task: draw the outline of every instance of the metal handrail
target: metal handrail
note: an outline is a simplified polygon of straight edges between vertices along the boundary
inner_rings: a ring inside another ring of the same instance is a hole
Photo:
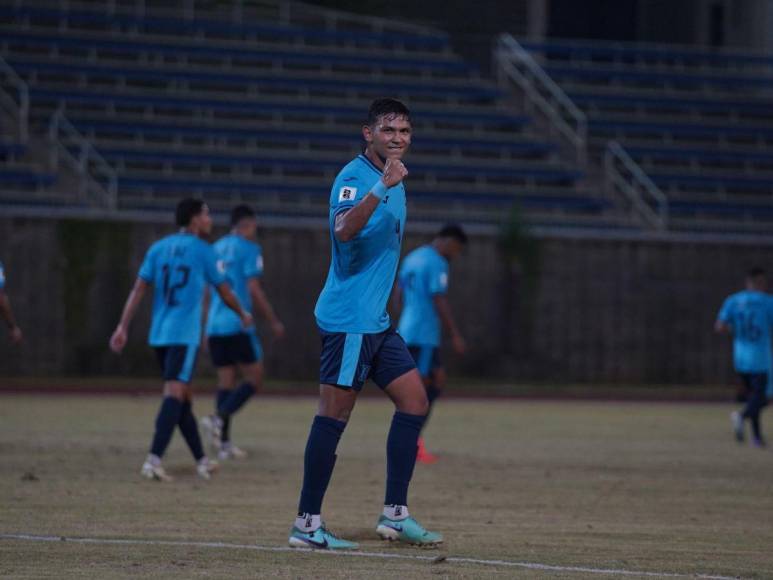
[[[18,136],[19,140],[22,144],[26,144],[28,140],[29,134],[28,128],[29,124],[29,107],[30,99],[28,86],[8,63],[0,56],[0,73],[2,73],[2,78],[0,78],[0,105],[7,113],[16,118],[18,127]],[[12,91],[6,90],[5,85],[9,85]],[[17,93],[17,99],[10,93]]]
[[[48,134],[51,145],[51,166],[57,168],[62,157],[80,175],[82,192],[89,194],[96,194],[99,200],[108,210],[115,211],[117,207],[117,194],[118,178],[115,170],[94,147],[72,124],[66,117],[62,108],[55,112],[50,121]]]
[[[550,77],[531,55],[509,34],[502,34],[497,40],[494,52],[494,59],[497,69],[498,82],[501,86],[509,80],[515,82],[522,90],[527,98],[527,111],[536,108],[546,116],[551,124],[569,143],[574,148],[577,164],[584,166],[587,160],[587,119],[585,115]]]
[[[630,203],[633,213],[644,220],[647,225],[658,230],[664,230],[668,228],[669,214],[669,202],[667,197],[617,141],[610,141],[607,145],[604,155],[605,178],[608,195],[613,196],[616,189],[622,192]]]

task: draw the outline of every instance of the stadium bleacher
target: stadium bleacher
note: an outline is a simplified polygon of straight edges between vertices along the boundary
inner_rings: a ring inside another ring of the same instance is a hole
[[[634,44],[567,41],[531,42],[524,40],[523,45],[588,118],[590,158],[598,163],[610,140],[617,140],[668,198],[673,227],[731,229],[768,231],[773,216],[773,57],[722,50]]]
[[[271,11],[237,21],[217,9],[192,15],[166,10],[106,9],[100,2],[24,3],[0,1],[0,54],[30,87],[32,129],[44,134],[54,115],[63,115],[116,172],[119,209],[144,209],[168,204],[170,196],[197,193],[215,202],[250,201],[265,211],[324,214],[330,183],[338,169],[359,150],[358,134],[369,100],[386,94],[407,100],[414,113],[415,139],[409,164],[413,216],[448,220],[449,212],[438,216],[437,201],[471,221],[500,221],[504,209],[517,200],[535,222],[617,219],[612,204],[586,186],[584,170],[562,157],[559,147],[541,134],[529,117],[513,113],[506,103],[507,95],[451,51],[447,36],[429,29],[378,30],[391,23],[376,20],[372,30],[352,26],[320,27],[273,17]],[[37,187],[49,184],[50,173],[42,173]]]

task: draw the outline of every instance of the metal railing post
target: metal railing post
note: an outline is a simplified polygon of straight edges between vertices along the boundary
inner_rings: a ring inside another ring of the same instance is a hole
[[[527,111],[539,110],[549,121],[552,129],[558,132],[574,151],[575,159],[579,166],[584,167],[587,162],[587,120],[585,115],[550,77],[528,51],[509,34],[503,34],[497,39],[494,52],[494,58],[497,69],[497,78],[514,82],[522,90],[526,100],[525,107]]]
[[[604,153],[604,176],[607,194],[611,196],[617,195],[618,189],[631,205],[632,216],[641,219],[651,227],[660,230],[668,229],[669,215],[669,202],[667,197],[617,141],[610,141]]]

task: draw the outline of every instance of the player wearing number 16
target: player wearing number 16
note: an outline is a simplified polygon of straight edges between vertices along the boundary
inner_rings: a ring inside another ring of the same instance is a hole
[[[760,413],[767,403],[771,368],[771,336],[773,332],[773,298],[767,292],[767,280],[764,270],[754,267],[748,274],[746,280],[746,289],[729,296],[722,305],[715,324],[715,331],[722,333],[731,333],[733,337],[734,366],[748,390],[748,402],[742,412],[732,412],[731,419],[736,440],[742,442],[745,438],[744,424],[747,419],[751,424],[753,436],[753,444],[758,447],[765,447],[765,441],[761,432]]]
[[[154,348],[163,374],[164,386],[162,403],[156,420],[155,432],[149,454],[140,472],[146,478],[159,481],[171,481],[161,465],[161,459],[178,425],[197,463],[197,472],[203,479],[208,479],[217,466],[204,455],[197,422],[192,411],[192,393],[190,386],[201,337],[203,295],[208,284],[214,287],[226,305],[237,313],[245,328],[252,324],[252,316],[243,310],[225,280],[223,269],[219,265],[213,248],[203,239],[211,233],[212,223],[208,207],[201,200],[185,199],[178,204],[176,212],[177,225],[181,228],[178,233],[166,237],[153,244],[146,254],[133,289],[129,295],[119,323],[110,340],[110,348],[119,354],[126,345],[129,326],[147,289],[153,286],[153,307],[149,343]]]

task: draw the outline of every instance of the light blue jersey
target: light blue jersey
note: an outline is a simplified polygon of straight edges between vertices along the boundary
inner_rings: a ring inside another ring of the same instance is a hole
[[[408,345],[440,346],[440,321],[433,300],[433,296],[447,293],[449,263],[432,245],[425,245],[408,254],[401,265],[398,281],[402,290],[403,306],[398,331]]]
[[[771,326],[773,326],[773,297],[763,292],[745,290],[729,296],[722,305],[717,319],[731,326],[734,340],[734,363],[736,371],[740,373],[768,373],[771,368]]]
[[[2,262],[0,262],[0,290],[3,290],[5,287],[5,273],[4,268]]]
[[[263,261],[261,249],[259,245],[235,234],[228,234],[214,244],[214,250],[220,264],[224,267],[227,280],[243,309],[252,312],[252,302],[248,287],[249,278],[259,278],[263,272]],[[208,316],[206,332],[208,336],[227,336],[244,332],[241,320],[222,300],[218,294],[213,292]]]
[[[139,272],[139,277],[154,287],[153,313],[149,339],[150,346],[189,345],[198,345],[201,338],[202,310],[203,295],[206,284],[219,285],[225,281],[225,277],[217,262],[212,246],[192,234],[178,233],[166,237],[153,244],[147,253]]]
[[[332,245],[332,258],[327,280],[316,305],[315,314],[319,327],[324,331],[357,334],[381,333],[390,327],[390,320],[386,307],[396,274],[406,217],[406,198],[403,183],[390,188],[364,228],[350,242],[339,242],[334,235],[335,218],[338,214],[353,207],[365,197],[382,176],[382,172],[363,155],[359,155],[342,169],[333,185],[330,198],[329,226]]]

